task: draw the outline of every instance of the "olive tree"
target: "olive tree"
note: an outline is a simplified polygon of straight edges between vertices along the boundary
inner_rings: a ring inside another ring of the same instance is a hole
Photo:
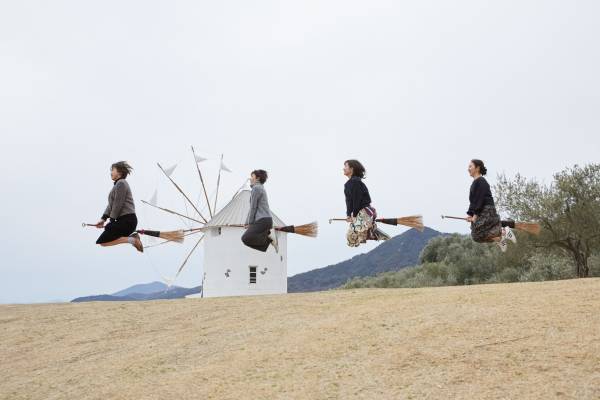
[[[589,258],[600,249],[600,164],[590,164],[582,167],[577,165],[555,174],[551,183],[547,184],[541,183],[534,179],[527,179],[518,174],[511,178],[503,174],[498,176],[498,183],[494,186],[498,208],[505,212],[512,218],[519,221],[536,221],[541,224],[542,232],[538,237],[532,238],[536,247],[564,253],[573,259],[578,277],[588,277],[590,271]]]

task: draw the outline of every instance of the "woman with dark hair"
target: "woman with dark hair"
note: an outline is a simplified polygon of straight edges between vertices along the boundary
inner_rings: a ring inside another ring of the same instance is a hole
[[[133,169],[126,161],[121,161],[111,165],[111,178],[114,182],[113,187],[108,196],[108,204],[100,220],[95,226],[100,229],[104,228],[104,232],[101,234],[96,243],[104,247],[122,244],[132,244],[139,252],[143,252],[143,246],[140,239],[139,234],[135,233],[137,226],[137,218],[135,212],[135,205],[130,187],[126,179]],[[107,219],[111,219],[109,223],[105,225]]]
[[[495,203],[492,195],[490,186],[484,176],[488,173],[483,161],[474,158],[469,164],[468,171],[473,180],[470,190],[469,198],[470,202],[467,219],[471,224],[471,235],[474,241],[482,243],[492,242],[496,242],[503,252],[507,250],[507,241],[510,240],[516,243],[516,237],[510,228],[514,221],[501,221],[495,207]]]
[[[271,232],[273,225],[273,219],[270,211],[267,194],[264,188],[264,185],[268,178],[267,172],[263,170],[254,170],[251,174],[250,181],[252,189],[250,199],[250,209],[246,221],[246,231],[242,237],[242,242],[247,246],[265,253],[271,244],[278,253],[278,245],[275,232]]]
[[[347,234],[347,244],[351,247],[357,247],[368,240],[375,240],[386,239],[385,235],[378,231],[375,222],[377,215],[375,208],[371,206],[371,199],[368,188],[363,181],[366,175],[366,171],[363,165],[357,160],[351,159],[344,162],[343,174],[349,179],[344,186],[344,191],[346,202],[346,210],[347,220],[350,224]]]

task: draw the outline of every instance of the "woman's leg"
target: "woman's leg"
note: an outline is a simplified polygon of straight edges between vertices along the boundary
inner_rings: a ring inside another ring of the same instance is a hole
[[[259,251],[266,252],[272,240],[269,237],[269,232],[271,228],[271,224],[267,221],[260,220],[250,226],[243,235],[242,238],[242,242],[247,246]]]
[[[500,242],[503,237],[503,229],[499,220],[495,218],[486,215],[484,216],[479,216],[475,221],[471,223],[471,234],[472,238],[475,242],[482,243]]]
[[[490,243],[499,242],[503,239],[502,232],[502,227],[500,230],[500,234],[498,235],[492,234],[491,236],[490,234],[486,235],[485,236],[475,230],[472,230],[471,234],[472,240],[478,243]]]
[[[121,244],[128,244],[129,242],[129,238],[127,237],[122,237],[120,238],[119,238],[110,242],[104,243],[100,243],[100,246],[105,247],[113,246]]]
[[[372,238],[369,236],[373,235],[371,231],[374,227],[373,218],[366,213],[365,209],[362,209],[359,213],[354,220],[354,222],[350,223],[346,236],[347,240],[348,247],[356,247]]]
[[[100,243],[100,246],[104,247],[108,247],[123,244],[130,244],[134,247],[140,252],[143,252],[143,245],[137,233],[136,233],[128,237],[121,237],[115,240],[108,242],[104,243]]]

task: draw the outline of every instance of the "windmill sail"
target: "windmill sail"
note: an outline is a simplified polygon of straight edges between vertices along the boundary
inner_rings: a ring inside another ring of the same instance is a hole
[[[221,167],[220,167],[222,171],[228,172],[231,173],[232,171],[226,166],[225,165],[222,160],[221,163]]]
[[[177,164],[174,165],[164,170],[165,174],[169,177],[171,177],[171,176],[177,167]]]
[[[157,189],[156,189],[153,194],[149,201],[149,205],[150,204],[154,206],[157,206],[158,203],[157,198]]]

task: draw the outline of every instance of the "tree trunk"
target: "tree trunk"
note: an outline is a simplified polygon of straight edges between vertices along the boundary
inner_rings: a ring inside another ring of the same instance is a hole
[[[582,252],[574,248],[573,256],[576,266],[577,277],[581,278],[585,278],[589,276],[589,272],[588,259],[583,252]]]
[[[582,244],[580,240],[575,240],[572,238],[567,238],[564,248],[570,252],[572,256],[575,263],[576,269],[576,273],[578,278],[585,278],[589,276],[588,257],[586,253],[582,248]]]

